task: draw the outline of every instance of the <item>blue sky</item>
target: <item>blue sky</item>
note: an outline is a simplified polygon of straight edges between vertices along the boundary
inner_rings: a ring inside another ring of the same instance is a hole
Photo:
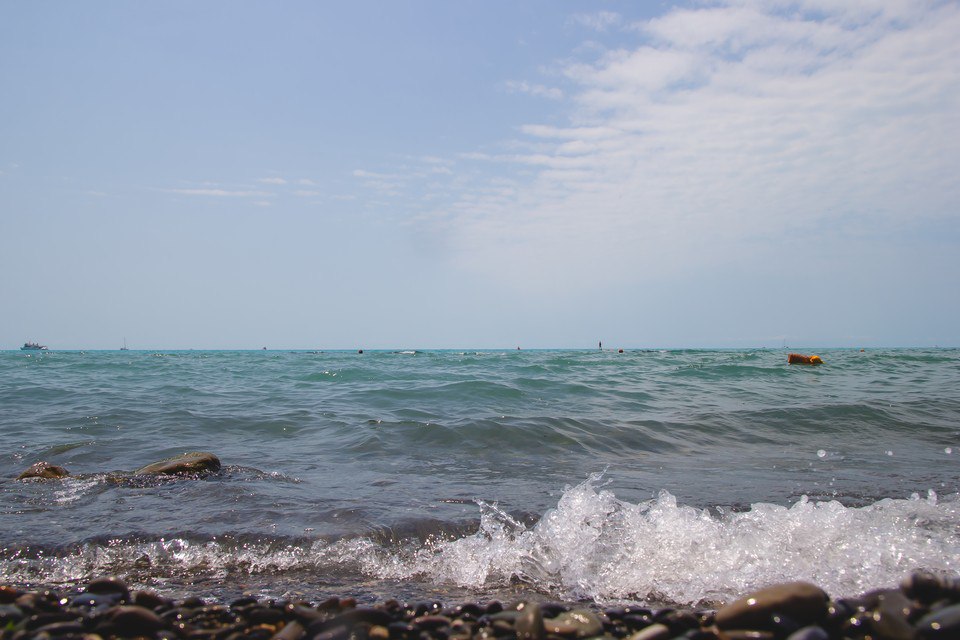
[[[57,348],[142,348],[294,348],[591,347],[601,338],[607,346],[958,346],[960,337],[960,7],[957,2],[784,0],[669,3],[595,2],[438,2],[34,2],[0,4],[0,349],[35,339]]]

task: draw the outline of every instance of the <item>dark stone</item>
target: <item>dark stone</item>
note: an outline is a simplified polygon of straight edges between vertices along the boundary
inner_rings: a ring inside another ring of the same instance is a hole
[[[13,604],[0,604],[0,627],[5,626],[12,622],[14,625],[24,618],[25,615],[22,609]]]
[[[442,611],[442,605],[437,602],[419,602],[414,605],[412,612],[413,617],[419,617],[427,615],[432,615]]]
[[[960,604],[956,604],[933,611],[919,620],[915,626],[918,636],[923,639],[960,638]]]
[[[452,618],[467,619],[474,620],[482,615],[486,611],[475,603],[466,603],[457,606],[451,609],[445,609],[444,614]]]
[[[420,637],[419,636],[419,630],[411,624],[401,621],[394,621],[387,625],[390,638],[394,640],[406,640]]]
[[[44,479],[56,479],[70,476],[70,474],[65,468],[43,461],[36,463],[20,474],[16,480],[33,479],[31,478]]]
[[[679,635],[688,630],[699,628],[700,624],[699,618],[694,613],[686,611],[674,611],[667,615],[660,617],[658,622],[665,625],[670,628],[672,633]]]
[[[630,636],[629,640],[668,640],[674,636],[669,627],[661,623],[656,623],[648,626]]]
[[[565,637],[586,638],[597,636],[603,634],[603,625],[597,615],[587,610],[580,609],[562,613],[553,619],[544,619],[544,625],[547,632]]]
[[[291,604],[284,608],[291,616],[305,626],[308,626],[318,621],[323,619],[329,615],[301,604]]]
[[[258,604],[257,598],[250,596],[246,596],[235,600],[229,604],[231,609],[238,609],[247,607],[250,605],[254,605]]]
[[[393,620],[391,616],[381,609],[370,607],[358,607],[349,610],[334,618],[331,622],[339,622],[351,626],[361,623],[372,625],[388,626]]]
[[[24,593],[17,598],[14,603],[26,613],[32,614],[39,612],[60,612],[60,607],[59,603],[62,598],[60,595],[52,591]]]
[[[553,602],[540,603],[541,612],[544,618],[554,618],[562,613],[570,610],[570,607],[561,603]]]
[[[48,634],[48,636],[55,637],[70,635],[78,635],[82,634],[87,630],[81,622],[75,619],[71,621],[62,621],[49,624],[33,629],[33,633],[37,636],[41,634]]]
[[[9,586],[0,586],[0,604],[10,604],[16,601],[17,598],[24,594],[21,592],[14,588]]]
[[[32,615],[23,622],[26,629],[31,631],[53,624],[63,622],[75,622],[82,617],[76,612],[71,612],[64,610],[55,610]]]
[[[272,636],[272,640],[299,640],[306,635],[306,631],[300,623],[294,621],[285,625],[282,629]]]
[[[930,603],[943,598],[947,598],[955,601],[960,600],[960,578],[940,576],[926,572],[916,572],[902,582],[901,587],[906,595],[921,602]]]
[[[798,630],[788,636],[786,640],[829,640],[829,635],[826,630],[818,626],[809,626]]]
[[[252,625],[267,624],[275,625],[285,619],[285,615],[283,611],[268,607],[258,606],[249,609],[246,613],[246,618]]]
[[[117,605],[121,603],[122,597],[120,594],[110,593],[106,594],[90,593],[88,592],[71,598],[68,605],[69,607],[85,609],[106,609]]]
[[[913,611],[913,604],[900,590],[891,590],[879,595],[876,607],[873,612],[871,626],[877,636],[886,640],[912,640],[915,635],[913,627],[908,620]]]
[[[323,611],[340,611],[340,599],[336,597],[331,597],[317,605],[317,609]]]
[[[311,629],[310,633],[313,634],[313,640],[345,640],[350,637],[350,628],[345,625],[341,625],[336,627],[331,627],[319,633],[314,633]]]
[[[721,630],[736,629],[777,630],[777,625],[773,618],[776,614],[787,615],[801,625],[817,624],[827,617],[828,596],[823,590],[812,584],[804,582],[793,582],[773,586],[756,591],[745,597],[723,607],[716,613],[715,623]]]
[[[129,600],[130,594],[129,590],[126,584],[117,578],[108,577],[95,580],[91,582],[87,585],[87,592],[94,594],[112,594],[117,596],[121,599],[125,601]]]
[[[214,454],[206,452],[190,452],[150,464],[136,471],[134,475],[196,475],[215,472],[220,470],[221,466],[220,460]]]
[[[518,640],[544,640],[546,636],[546,631],[544,625],[544,617],[542,613],[540,605],[536,603],[531,603],[524,606],[516,620],[514,626],[516,634]]]
[[[636,631],[647,627],[653,624],[652,614],[630,613],[622,616],[622,621],[630,631]]]
[[[166,626],[164,620],[154,612],[141,606],[135,605],[126,605],[117,607],[108,614],[107,619],[122,635],[149,635],[158,631]]]
[[[440,615],[427,615],[425,616],[418,617],[411,621],[413,625],[427,632],[433,632],[439,629],[450,627],[452,621],[448,617]]]
[[[180,609],[201,609],[206,606],[205,602],[202,598],[198,597],[191,597],[184,600],[180,603]]]
[[[132,603],[152,610],[170,606],[170,601],[164,598],[155,592],[147,590],[135,592],[132,597]]]

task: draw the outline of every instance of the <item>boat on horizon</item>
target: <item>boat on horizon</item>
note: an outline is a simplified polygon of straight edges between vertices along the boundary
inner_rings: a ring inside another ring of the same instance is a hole
[[[35,342],[26,342],[21,348],[21,350],[48,350],[48,347],[45,345],[41,345]]]
[[[129,350],[127,346],[126,338],[124,336],[123,342],[123,346],[119,349],[122,351],[124,351]]]

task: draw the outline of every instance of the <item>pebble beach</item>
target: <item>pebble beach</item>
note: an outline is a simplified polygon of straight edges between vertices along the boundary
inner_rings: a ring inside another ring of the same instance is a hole
[[[578,640],[592,638],[627,638],[631,640],[838,640],[845,639],[904,640],[960,637],[960,579],[917,572],[905,579],[899,588],[872,591],[853,598],[833,599],[817,586],[804,582],[784,583],[764,588],[714,610],[653,609],[636,606],[609,608],[557,602],[470,602],[451,605],[434,601],[403,603],[393,599],[371,605],[358,603],[354,597],[328,598],[320,602],[240,598],[226,604],[195,597],[172,601],[153,591],[132,591],[118,578],[97,579],[79,589],[32,591],[0,585],[0,636],[1,640],[127,638],[249,640]]]

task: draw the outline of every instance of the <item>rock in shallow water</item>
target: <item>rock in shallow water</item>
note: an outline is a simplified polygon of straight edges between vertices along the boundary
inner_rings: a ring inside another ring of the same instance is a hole
[[[221,467],[220,459],[210,452],[189,452],[151,464],[136,470],[135,475],[190,475],[217,472]]]
[[[21,480],[34,478],[41,479],[56,479],[70,476],[68,471],[63,467],[55,465],[48,462],[42,461],[36,463],[26,470],[21,473],[16,480]]]

